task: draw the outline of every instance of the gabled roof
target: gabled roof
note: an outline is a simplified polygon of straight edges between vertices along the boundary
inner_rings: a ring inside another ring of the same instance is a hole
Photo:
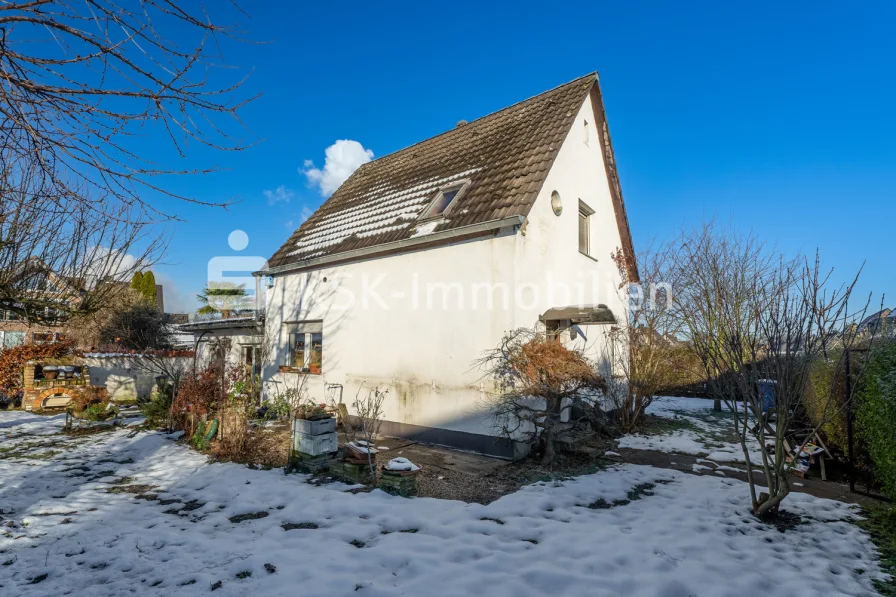
[[[885,308],[883,310],[879,311],[868,316],[859,323],[859,327],[865,327],[885,319],[889,318],[893,312],[891,309]]]
[[[335,257],[372,253],[371,249],[395,247],[399,251],[407,242],[447,236],[446,230],[462,234],[469,230],[483,230],[483,224],[525,217],[531,208],[583,102],[589,93],[596,94],[595,121],[602,136],[605,162],[613,196],[619,187],[605,123],[596,74],[592,73],[529,99],[468,123],[459,123],[456,128],[363,165],[290,237],[268,262],[269,271],[281,271]],[[471,183],[450,207],[443,218],[419,226],[417,219],[441,187],[464,179]],[[620,190],[618,200],[614,200],[625,254],[634,257]]]

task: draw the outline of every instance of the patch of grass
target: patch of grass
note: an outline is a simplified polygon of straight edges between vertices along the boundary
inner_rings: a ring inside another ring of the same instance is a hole
[[[300,523],[285,523],[280,526],[286,531],[298,529],[318,529],[319,527],[316,523],[310,522],[304,522]]]
[[[363,548],[367,544],[363,541],[362,541],[355,539],[350,542],[350,544],[358,548]]]
[[[12,455],[8,457],[12,458],[18,458],[30,460],[49,460],[62,453],[62,450],[48,450],[44,452],[29,452],[17,455]]]
[[[143,494],[147,493],[156,488],[154,485],[138,484],[133,484],[129,485],[117,485],[106,490],[107,493],[122,493]]]
[[[788,531],[793,530],[799,526],[809,522],[799,515],[785,510],[779,510],[778,512],[767,515],[759,520],[765,523],[775,527],[779,532],[784,533]]]
[[[197,500],[190,500],[183,505],[179,510],[190,512],[188,511],[193,511],[202,507],[206,504]]]
[[[868,533],[880,554],[880,565],[884,572],[892,576],[888,582],[875,580],[875,589],[884,597],[896,597],[896,507],[891,506],[887,507],[864,507],[862,513],[865,518],[856,522],[857,525]]]
[[[252,576],[252,571],[246,570],[247,571],[242,571],[236,574],[236,578],[241,580],[244,579],[248,578]]]
[[[635,501],[640,499],[644,496],[650,496],[654,495],[652,490],[656,487],[654,483],[645,483],[636,485],[626,494],[629,501]]]
[[[590,509],[609,509],[615,507],[627,505],[633,501],[636,501],[645,496],[650,496],[654,495],[652,490],[656,487],[655,483],[644,483],[633,486],[627,493],[627,499],[618,499],[610,502],[603,498],[598,499],[587,506]],[[664,480],[660,480],[656,483],[666,484],[670,481]]]
[[[229,518],[229,522],[236,524],[244,521],[260,519],[269,516],[269,512],[261,511],[260,512],[248,513],[234,516]]]
[[[478,520],[487,521],[489,521],[494,522],[500,525],[504,525],[505,523],[504,521],[496,518],[486,517],[482,517]]]
[[[673,418],[660,417],[652,415],[645,415],[640,432],[647,435],[668,434],[676,431],[687,430],[697,432],[702,431],[694,422],[687,418],[683,417],[677,415]]]

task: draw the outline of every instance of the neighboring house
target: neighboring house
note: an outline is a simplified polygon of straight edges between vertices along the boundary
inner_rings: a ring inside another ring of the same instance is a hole
[[[228,364],[232,366],[241,365],[246,367],[256,374],[261,374],[261,350],[263,334],[263,321],[257,321],[255,314],[236,313],[234,317],[226,318],[199,318],[194,321],[178,324],[179,335],[188,335],[192,340],[191,344],[181,347],[195,350],[197,362],[208,362],[212,357],[213,343],[229,343],[227,356]]]
[[[0,311],[0,349],[13,347],[23,344],[42,344],[64,339],[64,335],[55,326],[47,325],[41,325],[40,323],[30,324],[21,319],[12,311]]]
[[[612,350],[606,337],[614,323],[628,317],[623,282],[638,280],[632,243],[596,73],[591,74],[361,166],[284,244],[257,275],[266,287],[264,326],[273,346],[262,370],[266,398],[303,382],[314,401],[341,397],[351,411],[355,398],[377,387],[388,391],[381,433],[509,457],[517,455],[515,443],[500,438],[488,404],[492,386],[475,364],[485,351],[496,348],[508,330],[541,326],[600,362]],[[610,254],[621,252],[629,280],[625,280]]]
[[[174,347],[180,349],[193,349],[194,337],[193,333],[182,329],[182,325],[190,322],[189,314],[185,313],[164,313],[165,324]]]
[[[36,315],[30,323],[14,311],[0,309],[0,349],[25,344],[43,344],[66,339],[63,321],[59,320],[55,309],[47,306],[42,312]],[[77,304],[86,292],[84,280],[67,278],[51,272],[34,280],[32,292],[38,295],[44,293],[49,298],[55,301],[63,301],[69,307]],[[156,305],[161,311],[164,304],[164,291],[162,285],[156,284]],[[130,284],[123,282],[104,282],[128,288]]]
[[[868,316],[859,323],[857,330],[862,333],[875,334],[887,333],[892,335],[894,323],[896,325],[896,311],[887,308]]]
[[[25,344],[42,344],[64,339],[64,333],[59,326],[56,309],[52,307],[45,307],[39,313],[31,314],[33,321],[29,323],[22,315],[13,310],[0,310],[0,349]],[[84,281],[66,278],[49,272],[35,277],[30,281],[29,292],[38,297],[46,295],[48,301],[59,306],[61,301],[69,305],[79,302],[84,292]]]

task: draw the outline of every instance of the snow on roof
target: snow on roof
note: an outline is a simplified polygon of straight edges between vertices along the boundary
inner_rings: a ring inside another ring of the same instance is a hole
[[[519,216],[527,215],[580,108],[597,81],[596,74],[592,73],[561,86],[408,147],[362,165],[282,246],[267,263],[271,268],[408,239],[423,234],[414,223],[440,188],[460,180],[469,179],[469,186],[451,210],[451,216],[434,226],[428,223],[422,226],[426,233],[439,232]]]
[[[445,185],[465,178],[479,171],[479,167],[444,177],[435,177],[408,189],[400,190],[391,189],[387,184],[380,185],[362,195],[360,199],[370,199],[364,207],[349,207],[331,215],[295,242],[295,248],[289,255],[305,254],[305,259],[327,253],[323,249],[337,245],[353,235],[362,238],[395,230],[406,230],[412,227],[414,222],[422,211],[430,202],[433,193]]]

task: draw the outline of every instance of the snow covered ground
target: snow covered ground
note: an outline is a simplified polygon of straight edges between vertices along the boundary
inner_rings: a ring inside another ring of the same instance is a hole
[[[803,523],[783,533],[748,514],[747,487],[741,481],[627,464],[575,479],[531,485],[486,506],[426,498],[408,500],[379,492],[350,494],[346,485],[311,486],[303,475],[284,475],[281,470],[262,471],[231,464],[214,464],[162,434],[123,430],[75,439],[52,434],[61,429],[62,418],[0,411],[0,595],[206,595],[216,586],[215,595],[385,596],[540,595],[612,596],[873,595],[872,579],[881,575],[869,537],[847,520],[856,513],[845,504],[796,493],[788,497],[788,510],[804,516]]]
[[[733,432],[731,412],[723,404],[723,412],[719,413],[712,411],[712,400],[672,397],[659,397],[647,408],[647,413],[666,419],[675,424],[671,429],[663,433],[650,435],[636,434],[625,436],[619,440],[619,447],[703,456],[706,460],[714,462],[745,463],[743,451]],[[749,438],[750,456],[753,463],[761,462],[759,447],[752,438]]]

